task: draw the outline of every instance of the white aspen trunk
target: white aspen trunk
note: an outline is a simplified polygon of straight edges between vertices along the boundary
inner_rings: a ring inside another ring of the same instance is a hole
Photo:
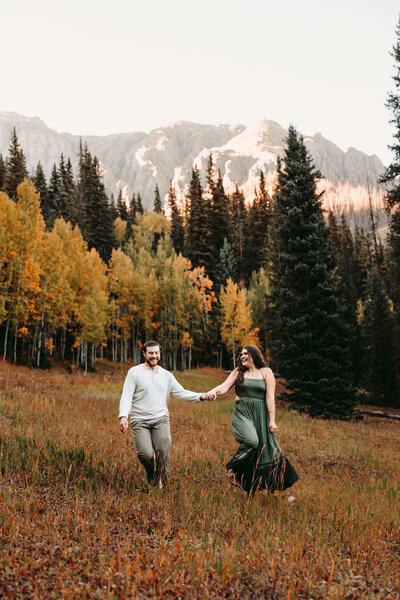
[[[234,333],[233,318],[232,321],[232,347],[233,365],[234,370],[236,367],[235,347],[234,340]]]
[[[10,317],[9,315],[7,322],[5,335],[4,342],[3,357],[3,361],[7,360],[6,359],[6,355],[7,347],[8,336],[10,321]]]

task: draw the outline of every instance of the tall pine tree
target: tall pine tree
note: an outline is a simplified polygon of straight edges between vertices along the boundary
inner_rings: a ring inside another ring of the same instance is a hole
[[[316,171],[302,139],[291,125],[288,134],[284,156],[284,167],[278,161],[278,180],[274,201],[270,264],[271,302],[271,350],[280,373],[285,378],[289,393],[285,396],[296,404],[298,409],[316,417],[347,419],[352,417],[355,400],[355,391],[352,385],[352,371],[348,348],[349,329],[338,300],[339,293],[334,273],[336,266],[329,239],[329,231],[324,219],[321,207],[321,195],[316,193],[316,181],[322,176]]]
[[[266,187],[264,173],[260,171],[259,185],[255,192],[255,198],[247,213],[247,217],[245,227],[245,280],[248,285],[251,276],[254,271],[258,271],[265,265],[268,242],[268,231],[271,218],[271,200]]]
[[[209,242],[209,207],[203,195],[199,172],[195,166],[192,172],[188,195],[186,201],[186,212],[187,216],[186,229],[186,249],[185,254],[191,261],[194,267],[204,266],[208,275],[212,259],[211,250]]]
[[[159,189],[157,183],[155,188],[154,195],[154,200],[153,209],[156,214],[160,214],[162,211],[161,197],[160,194]]]
[[[182,216],[179,211],[177,204],[176,197],[176,193],[171,180],[170,183],[168,200],[171,222],[171,240],[175,250],[176,254],[183,253],[184,247],[184,231],[183,220]]]
[[[7,195],[15,201],[17,198],[17,187],[24,179],[28,175],[26,165],[26,160],[22,149],[19,143],[15,126],[12,131],[8,155],[6,159],[6,167],[4,177],[4,190]]]
[[[386,196],[386,204],[388,209],[392,211],[389,223],[388,245],[389,267],[388,279],[391,298],[393,302],[394,322],[395,326],[394,339],[394,344],[397,390],[400,390],[400,266],[400,151],[400,16],[396,31],[396,43],[393,47],[392,55],[395,61],[395,73],[393,77],[395,88],[388,96],[386,105],[390,111],[391,115],[390,123],[394,126],[394,143],[388,147],[393,153],[393,158],[391,162],[380,181],[388,185]]]

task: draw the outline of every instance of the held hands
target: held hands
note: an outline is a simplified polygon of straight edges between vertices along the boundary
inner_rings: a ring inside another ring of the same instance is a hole
[[[119,421],[120,421],[120,431],[124,434],[126,434],[128,430],[128,419],[125,417],[121,417]]]
[[[211,390],[207,392],[202,394],[203,400],[206,401],[212,401],[216,399],[216,392],[215,392]]]

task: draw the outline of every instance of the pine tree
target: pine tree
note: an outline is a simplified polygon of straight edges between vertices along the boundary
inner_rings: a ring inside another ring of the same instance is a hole
[[[26,160],[23,151],[19,143],[15,127],[14,127],[11,135],[11,139],[9,149],[9,153],[6,159],[6,170],[4,178],[4,191],[12,199],[16,200],[17,196],[17,186],[27,177]]]
[[[133,228],[136,222],[136,209],[137,211],[135,194],[133,192],[129,207],[127,210],[127,222],[125,238],[125,243],[127,243],[132,239],[133,235]]]
[[[144,213],[144,209],[143,207],[141,198],[140,193],[137,194],[136,203],[136,212],[139,214],[143,215]]]
[[[112,193],[111,192],[110,199],[110,209],[112,221],[114,222],[117,217],[119,216],[118,211],[115,200],[114,194]]]
[[[185,255],[191,260],[193,267],[205,266],[207,274],[209,273],[210,265],[212,261],[211,251],[209,241],[209,223],[208,219],[209,213],[207,203],[204,198],[199,173],[196,167],[192,169],[192,173],[187,200],[186,244]]]
[[[157,183],[155,188],[154,195],[154,200],[153,209],[156,214],[158,214],[162,212],[162,207],[160,194],[159,189]]]
[[[365,358],[365,364],[366,368],[365,379],[366,388],[369,393],[371,402],[385,405],[400,402],[395,397],[395,375],[394,352],[393,317],[390,311],[388,300],[384,290],[382,281],[374,264],[369,275],[366,300],[363,307],[362,329],[366,353]]]
[[[218,288],[225,285],[228,278],[230,278],[234,281],[239,281],[239,263],[237,253],[225,236],[223,245],[220,251],[219,260],[219,268],[216,280]]]
[[[80,147],[79,170],[78,190],[79,194],[79,198],[83,208],[84,219],[83,224],[83,235],[90,249],[94,247],[99,253],[103,261],[109,261],[114,243],[112,213],[110,208],[102,179],[98,162],[96,157],[92,158],[86,144],[84,148]]]
[[[389,265],[388,273],[389,289],[393,305],[395,330],[394,335],[394,346],[397,390],[400,390],[400,270],[399,266],[400,250],[400,137],[400,16],[396,29],[396,43],[393,47],[392,55],[395,60],[395,73],[393,77],[395,88],[388,96],[386,105],[392,114],[390,121],[394,126],[394,143],[388,147],[394,154],[393,160],[384,173],[381,182],[389,184],[389,188],[386,193],[386,205],[392,212],[389,222],[388,247]]]
[[[389,148],[395,154],[391,164],[387,167],[380,181],[384,183],[390,184],[390,188],[386,191],[386,202],[388,207],[392,208],[400,204],[400,16],[396,31],[397,40],[393,48],[392,56],[395,61],[395,72],[393,79],[395,86],[395,91],[389,92],[386,104],[392,115],[390,122],[394,125],[395,129],[394,137],[395,141]]]
[[[371,268],[372,254],[371,241],[363,228],[359,229],[356,225],[354,232],[354,269],[355,273],[354,278],[356,292],[358,299],[364,299],[366,294],[368,276]]]
[[[123,221],[127,221],[128,219],[128,212],[127,208],[126,203],[122,195],[122,191],[120,188],[117,200],[117,209],[118,215]]]
[[[236,184],[234,193],[232,194],[231,201],[231,237],[230,244],[237,257],[238,266],[238,270],[236,274],[232,274],[232,278],[238,283],[240,282],[244,285],[245,277],[246,250],[245,235],[245,230],[247,215],[243,193],[239,189],[238,184]]]
[[[256,190],[254,202],[249,208],[245,225],[245,280],[248,285],[252,273],[265,265],[266,259],[266,253],[268,242],[268,231],[271,218],[271,200],[266,188],[264,174],[261,170],[258,189]]]
[[[302,139],[291,125],[287,138],[284,159],[284,168],[278,160],[278,178],[273,211],[273,233],[271,241],[270,281],[271,287],[271,349],[280,373],[286,380],[286,384],[291,393],[286,395],[297,407],[315,417],[348,419],[352,416],[355,394],[352,384],[352,371],[348,348],[349,328],[338,300],[339,292],[334,273],[336,266],[329,239],[329,231],[324,219],[321,207],[321,196],[316,191],[316,181],[322,176],[316,171]]]
[[[209,234],[211,257],[211,261],[209,269],[211,279],[217,283],[220,279],[220,255],[224,244],[224,240],[230,239],[231,235],[230,226],[229,199],[224,191],[223,180],[220,171],[216,171],[213,162],[212,154],[210,154],[207,170],[207,189],[209,197]],[[221,283],[225,284],[226,279]]]
[[[51,229],[54,223],[58,216],[60,216],[59,199],[60,187],[61,183],[59,173],[56,164],[54,164],[52,169],[48,187],[48,192],[46,198],[46,203],[42,205],[43,216],[48,230]]]
[[[46,178],[40,160],[37,165],[35,173],[33,178],[33,182],[37,191],[40,195],[40,201],[43,217],[44,215],[44,207],[46,207],[48,203],[48,192]]]
[[[1,153],[0,154],[0,191],[4,190],[5,177],[6,169],[6,164]]]
[[[179,211],[176,200],[176,194],[175,190],[172,185],[172,181],[170,181],[169,193],[168,198],[168,203],[170,212],[171,224],[171,238],[175,251],[177,254],[181,253],[182,255],[184,248],[184,233],[183,220],[182,216]]]

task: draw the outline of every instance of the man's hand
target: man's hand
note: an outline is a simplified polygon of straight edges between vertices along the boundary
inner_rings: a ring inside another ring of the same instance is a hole
[[[120,417],[120,431],[124,434],[126,434],[128,430],[128,419],[125,417]]]
[[[216,399],[216,393],[212,391],[207,392],[202,394],[204,400],[207,401],[212,401]]]

